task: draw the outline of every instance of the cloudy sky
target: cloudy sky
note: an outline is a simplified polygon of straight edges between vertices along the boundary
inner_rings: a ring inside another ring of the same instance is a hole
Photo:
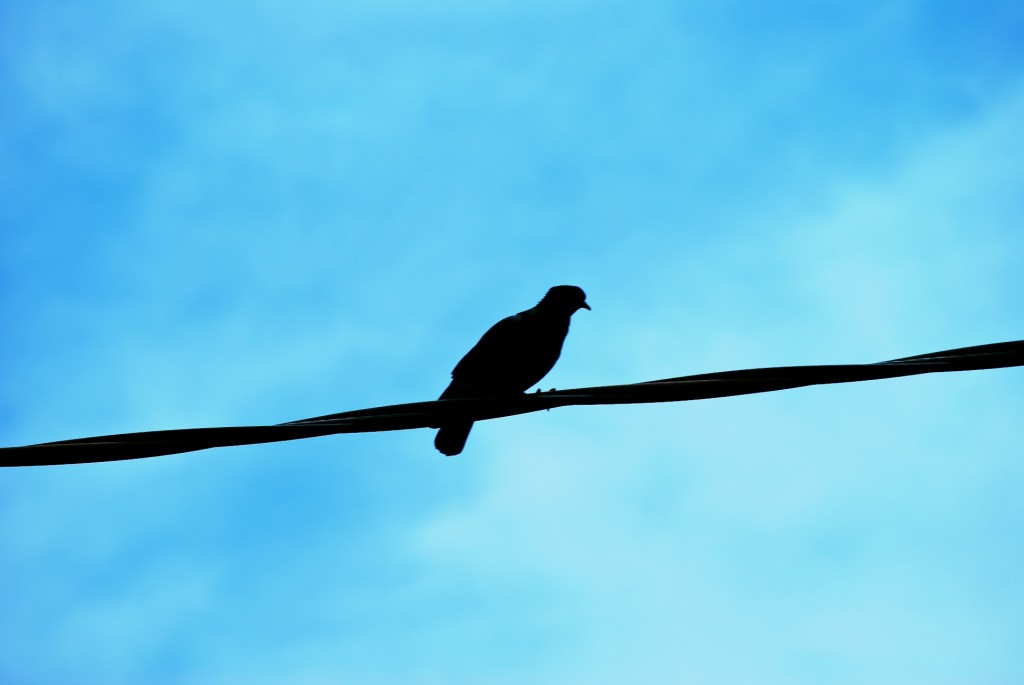
[[[582,285],[594,310],[577,314],[561,361],[542,386],[568,388],[769,365],[865,362],[1024,337],[1024,10],[1019,0],[520,2],[11,0],[0,5],[0,440],[11,445],[138,430],[266,423],[437,396],[459,358],[495,320],[530,306],[557,283]],[[9,685],[359,683],[1006,683],[1023,681],[1024,369],[911,378],[683,404],[566,409],[478,424],[462,456],[439,457],[429,431],[354,435],[109,464],[0,470],[0,681]]]

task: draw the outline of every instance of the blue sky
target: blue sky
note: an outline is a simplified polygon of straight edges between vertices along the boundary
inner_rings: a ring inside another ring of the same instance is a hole
[[[1019,2],[321,2],[13,2],[0,6],[0,315],[0,436],[6,445],[148,429],[265,423],[437,396],[458,359],[496,319],[533,305],[551,284],[582,285],[594,310],[577,314],[561,361],[541,386],[567,388],[768,365],[864,362],[1023,337],[1024,15]],[[120,463],[0,471],[0,681],[17,685],[154,683],[1001,683],[1024,681],[1024,602],[1022,370],[999,370],[797,390],[760,396],[660,406],[573,408],[478,424],[462,456],[439,457],[428,431],[335,437]]]

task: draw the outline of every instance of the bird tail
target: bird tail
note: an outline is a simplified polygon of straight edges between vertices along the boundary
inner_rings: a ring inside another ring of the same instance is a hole
[[[447,456],[453,456],[462,452],[473,425],[472,421],[463,421],[465,422],[449,423],[441,427],[436,436],[434,443],[436,448],[443,454]]]

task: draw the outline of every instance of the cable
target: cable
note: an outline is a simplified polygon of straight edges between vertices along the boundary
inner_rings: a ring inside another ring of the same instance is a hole
[[[0,449],[0,467],[80,464],[133,459],[182,453],[218,447],[276,442],[347,433],[401,430],[435,427],[453,415],[479,421],[575,405],[624,404],[688,401],[775,391],[814,385],[856,382],[940,372],[964,371],[1024,366],[1024,340],[962,348],[868,364],[774,367],[694,375],[638,383],[552,391],[504,397],[487,397],[410,403],[356,410],[273,425],[166,430],[93,437]]]

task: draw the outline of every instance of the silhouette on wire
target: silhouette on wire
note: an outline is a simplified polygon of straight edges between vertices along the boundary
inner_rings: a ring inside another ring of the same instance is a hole
[[[439,399],[457,399],[521,394],[538,382],[551,370],[559,357],[572,315],[581,308],[589,309],[584,291],[577,286],[561,285],[551,288],[535,307],[501,320],[487,331],[476,345],[465,355],[452,372],[452,381]],[[458,455],[463,449],[473,424],[472,420],[452,420],[441,425],[434,442],[436,449],[448,456]]]

